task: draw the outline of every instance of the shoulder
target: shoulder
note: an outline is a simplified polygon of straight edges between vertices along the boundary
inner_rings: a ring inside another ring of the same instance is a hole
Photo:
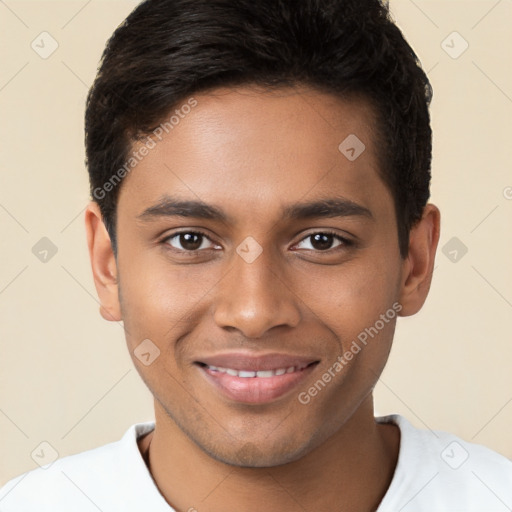
[[[421,511],[434,509],[439,512],[455,510],[463,510],[467,512],[486,510],[495,512],[511,510],[512,504],[512,461],[500,454],[484,446],[466,441],[450,433],[442,431],[416,428],[402,416],[392,415],[378,419],[377,422],[393,422],[400,428],[401,438],[398,462],[393,480],[383,503],[404,506],[403,512],[410,510]],[[389,510],[384,506],[379,512]]]
[[[126,466],[133,465],[137,437],[152,429],[153,424],[150,422],[132,425],[120,440],[103,446],[58,459],[48,466],[31,470],[7,482],[0,490],[0,509],[4,512],[14,512],[34,510],[45,511],[73,510],[77,512],[102,509],[100,503],[107,504],[123,479],[122,472],[130,470]]]

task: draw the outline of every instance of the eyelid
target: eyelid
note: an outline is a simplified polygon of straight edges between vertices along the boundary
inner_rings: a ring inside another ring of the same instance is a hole
[[[171,233],[162,238],[161,243],[169,246],[172,250],[177,251],[181,253],[196,254],[207,249],[195,250],[191,250],[179,249],[170,245],[169,241],[174,238],[182,234],[195,234],[200,235],[210,241],[214,245],[220,245],[215,243],[210,236],[200,229],[196,228],[191,229],[182,229]]]
[[[339,247],[344,246],[353,246],[355,243],[355,241],[348,237],[343,236],[329,228],[319,229],[317,228],[316,230],[308,233],[301,238],[293,247],[299,244],[305,240],[317,234],[323,234],[332,236],[341,243],[337,246],[329,249],[323,250],[305,249],[308,250],[312,250],[318,253],[327,253],[331,251],[335,250]]]

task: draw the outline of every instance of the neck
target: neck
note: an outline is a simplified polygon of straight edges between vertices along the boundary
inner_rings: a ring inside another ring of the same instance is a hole
[[[249,512],[258,512],[265,508],[285,512],[294,512],[298,509],[313,510],[338,510],[364,512],[375,511],[390,485],[397,461],[399,445],[399,428],[389,424],[377,424],[374,419],[372,399],[370,396],[342,428],[321,445],[297,461],[275,467],[253,468],[231,466],[214,459],[203,451],[181,431],[155,401],[156,426],[154,431],[139,442],[140,452],[149,454],[148,467],[161,493],[171,506],[178,511],[220,512],[237,509]]]

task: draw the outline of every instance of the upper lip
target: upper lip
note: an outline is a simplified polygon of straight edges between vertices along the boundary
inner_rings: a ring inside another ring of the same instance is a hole
[[[243,353],[224,353],[210,356],[206,356],[196,360],[196,363],[202,363],[211,366],[234,369],[244,371],[258,371],[273,370],[292,367],[305,367],[313,363],[318,362],[318,359],[311,357],[288,354],[276,353],[261,354],[259,355]]]

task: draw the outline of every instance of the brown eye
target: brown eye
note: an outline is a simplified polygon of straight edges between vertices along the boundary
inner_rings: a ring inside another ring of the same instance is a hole
[[[177,233],[167,238],[166,242],[174,248],[178,250],[187,251],[196,251],[202,249],[209,248],[208,241],[211,245],[211,241],[204,235],[200,233],[194,232],[180,232],[182,233]]]
[[[311,236],[311,244],[315,249],[320,250],[326,250],[331,248],[334,238],[332,235],[323,233],[318,233]]]
[[[297,246],[298,248],[319,251],[326,251],[337,247],[343,245],[350,245],[350,241],[346,240],[338,235],[333,233],[323,232],[317,232],[309,235],[302,240]],[[309,243],[305,242],[309,241]]]

